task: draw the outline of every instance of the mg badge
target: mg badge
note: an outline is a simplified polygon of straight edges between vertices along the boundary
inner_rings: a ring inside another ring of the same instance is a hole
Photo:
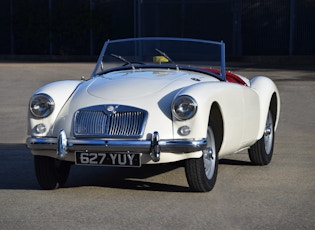
[[[118,106],[108,105],[110,106],[106,106],[108,107],[106,108],[108,112],[115,113],[116,111],[114,110],[118,108]]]

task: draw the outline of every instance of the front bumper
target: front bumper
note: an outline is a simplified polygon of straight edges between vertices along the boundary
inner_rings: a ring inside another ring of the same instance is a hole
[[[151,140],[107,140],[85,139],[81,138],[77,139],[68,139],[64,130],[61,130],[57,138],[49,138],[28,137],[26,141],[27,147],[33,150],[56,150],[56,154],[58,158],[65,158],[69,152],[80,151],[88,151],[118,153],[139,153],[150,154],[151,159],[155,162],[160,161],[160,152],[183,153],[195,152],[206,149],[207,144],[206,139],[196,140],[184,140],[180,139],[176,140],[160,140],[158,132],[154,132],[152,135]]]

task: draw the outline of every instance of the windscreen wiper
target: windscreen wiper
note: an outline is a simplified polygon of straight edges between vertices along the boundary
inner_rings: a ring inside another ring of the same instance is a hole
[[[132,65],[132,63],[123,57],[115,54],[110,54],[111,56],[125,63],[126,64]]]

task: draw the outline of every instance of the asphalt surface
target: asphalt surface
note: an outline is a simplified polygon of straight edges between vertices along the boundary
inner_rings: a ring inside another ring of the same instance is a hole
[[[86,63],[69,63],[65,64],[51,63],[0,63],[0,229],[210,229],[315,229],[315,173],[314,169],[315,159],[315,102],[315,71],[301,69],[297,70],[264,68],[233,68],[236,73],[243,74],[250,78],[256,75],[264,75],[273,79],[279,88],[281,99],[281,116],[276,138],[273,160],[269,166],[251,166],[246,152],[228,156],[220,160],[218,178],[214,190],[208,193],[193,193],[189,191],[184,172],[184,168],[179,164],[148,166],[138,169],[126,169],[73,166],[65,188],[51,191],[44,191],[38,186],[33,169],[33,159],[30,152],[25,146],[28,100],[34,90],[40,86],[52,81],[68,79],[80,79],[82,75],[88,77],[93,70],[94,64]]]

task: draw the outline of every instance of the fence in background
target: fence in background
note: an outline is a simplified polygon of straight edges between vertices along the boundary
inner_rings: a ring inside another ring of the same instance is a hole
[[[315,55],[315,0],[174,0],[39,0],[5,0],[0,2],[0,55],[97,55],[106,39],[146,36],[162,36],[187,37],[225,41],[228,56],[258,55]]]

